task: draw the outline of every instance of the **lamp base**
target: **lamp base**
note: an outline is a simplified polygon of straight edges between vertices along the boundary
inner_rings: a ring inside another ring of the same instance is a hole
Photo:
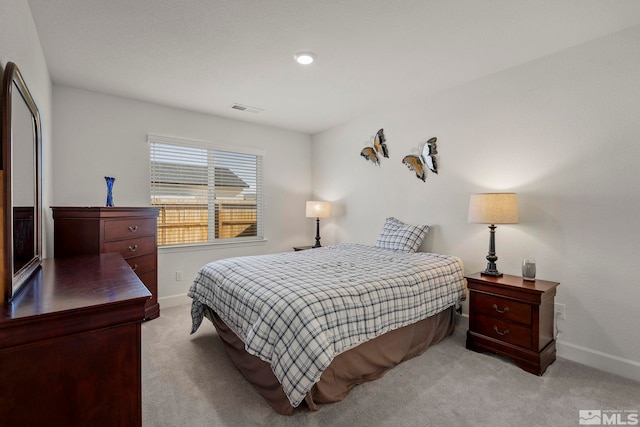
[[[320,221],[319,217],[317,218],[316,219],[316,230],[315,245],[313,245],[313,248],[317,248],[321,247],[320,240],[321,240],[319,230],[319,225]]]
[[[480,273],[483,276],[485,276],[500,277],[504,274],[496,270],[490,270],[488,269]]]
[[[485,271],[481,272],[482,276],[500,277],[504,275],[497,270],[496,262],[498,258],[495,251],[495,232],[496,226],[493,224],[489,225],[490,233],[489,251],[486,257],[488,262]]]

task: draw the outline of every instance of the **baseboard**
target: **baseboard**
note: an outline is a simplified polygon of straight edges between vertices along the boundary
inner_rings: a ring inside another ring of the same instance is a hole
[[[617,375],[637,381],[640,381],[640,363],[632,360],[623,358],[584,347],[559,340],[556,341],[557,352],[557,356],[569,360],[589,366],[599,370]]]
[[[640,381],[640,363],[633,360],[622,358],[609,354],[570,343],[560,340],[556,340],[557,357],[586,365],[599,370],[617,375],[637,381]],[[466,334],[469,324],[468,314],[456,314],[455,319],[456,329]]]
[[[469,319],[468,314],[464,313],[460,314],[456,313],[454,320],[455,324],[455,328],[462,332],[463,332],[465,335],[469,327]]]
[[[159,303],[161,308],[167,308],[182,305],[187,305],[191,304],[192,299],[185,294],[179,294],[181,295],[176,295],[158,298]]]

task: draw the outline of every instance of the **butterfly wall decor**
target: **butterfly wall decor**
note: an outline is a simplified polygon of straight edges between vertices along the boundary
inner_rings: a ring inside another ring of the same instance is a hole
[[[437,153],[436,137],[434,137],[419,145],[418,151],[417,155],[412,154],[404,157],[402,161],[409,169],[415,172],[417,178],[421,179],[424,183],[426,179],[426,171],[425,166],[434,173],[438,174],[437,165],[437,161],[435,156]]]
[[[386,144],[386,138],[383,129],[380,129],[373,138],[372,146],[368,146],[362,149],[360,155],[367,160],[370,161],[376,165],[380,165],[379,154],[386,158],[389,158],[387,145]]]

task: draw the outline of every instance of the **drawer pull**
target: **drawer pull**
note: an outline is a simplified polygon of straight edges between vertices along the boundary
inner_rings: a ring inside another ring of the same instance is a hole
[[[498,330],[497,326],[493,326],[494,331],[499,335],[504,336],[504,335],[508,335],[510,331],[508,330],[510,329],[506,329],[502,332]]]
[[[493,304],[493,309],[497,312],[503,314],[509,312],[509,307],[507,306],[502,310],[498,309],[498,308],[496,304]]]
[[[128,229],[131,232],[136,232],[138,228],[138,226],[129,226]]]
[[[131,267],[134,272],[137,268],[139,266],[137,265],[139,264],[135,264]]]
[[[134,246],[129,245],[128,247],[131,252],[135,252],[137,250],[138,246],[137,244],[132,245]]]

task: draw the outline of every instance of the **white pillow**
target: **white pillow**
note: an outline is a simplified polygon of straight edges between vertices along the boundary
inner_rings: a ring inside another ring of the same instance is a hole
[[[427,233],[429,229],[429,225],[414,225],[406,224],[392,216],[386,219],[380,234],[376,242],[375,246],[379,248],[395,250],[406,252],[416,252]]]

